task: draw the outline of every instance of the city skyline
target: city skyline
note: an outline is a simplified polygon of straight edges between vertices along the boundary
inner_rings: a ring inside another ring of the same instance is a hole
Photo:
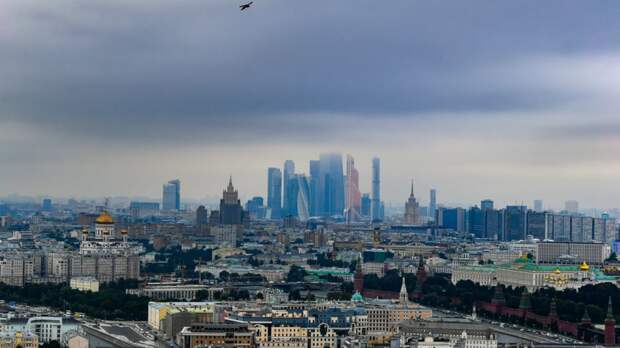
[[[236,7],[223,2],[188,1],[180,4],[157,0],[144,7],[141,2],[93,1],[87,7],[63,0],[50,4],[11,0],[0,3],[0,18],[10,29],[0,34],[0,46],[12,48],[0,57],[0,74],[5,77],[0,93],[1,164],[0,197],[11,194],[63,196],[158,196],[161,183],[178,176],[184,183],[184,197],[215,196],[231,173],[244,194],[265,196],[265,167],[281,167],[283,159],[293,159],[303,167],[319,152],[336,151],[355,155],[361,192],[369,192],[370,160],[374,155],[382,158],[382,200],[395,203],[405,200],[409,178],[414,177],[423,203],[431,186],[437,189],[443,201],[468,203],[492,196],[500,205],[542,198],[549,207],[561,208],[566,200],[577,199],[582,207],[616,208],[620,189],[616,179],[620,164],[617,154],[620,124],[617,115],[620,24],[615,20],[620,9],[616,2],[528,2],[524,4],[473,2],[465,4],[416,3],[400,0],[389,6],[368,2],[353,7],[351,2],[285,5],[280,1],[268,1],[240,16]]]
[[[620,0],[423,1],[149,0],[1,0],[0,13],[0,348],[192,348],[217,347],[270,348],[620,348],[620,104]]]

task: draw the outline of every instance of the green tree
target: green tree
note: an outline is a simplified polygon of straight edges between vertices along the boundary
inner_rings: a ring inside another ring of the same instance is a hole
[[[288,283],[289,282],[303,282],[306,275],[306,273],[304,269],[296,265],[292,265],[286,278]]]

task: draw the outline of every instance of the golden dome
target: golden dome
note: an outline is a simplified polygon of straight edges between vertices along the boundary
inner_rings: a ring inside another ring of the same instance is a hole
[[[580,270],[583,271],[589,271],[589,265],[584,261],[580,266]]]
[[[96,220],[96,223],[99,224],[111,224],[113,223],[113,219],[112,218],[108,213],[107,211],[103,211],[100,215]]]
[[[556,274],[560,274],[561,272],[559,268],[555,268],[557,269],[553,272]]]

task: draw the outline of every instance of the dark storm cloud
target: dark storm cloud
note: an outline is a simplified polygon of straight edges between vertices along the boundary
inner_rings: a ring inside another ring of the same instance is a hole
[[[366,1],[259,1],[251,11],[239,12],[234,1],[166,1],[79,1],[27,2],[16,0],[0,4],[8,30],[0,34],[0,119],[17,121],[76,136],[110,136],[127,141],[170,141],[181,137],[218,141],[231,132],[241,137],[267,138],[285,133],[293,139],[331,130],[334,124],[311,115],[348,114],[363,118],[377,118],[387,114],[405,117],[428,112],[523,110],[552,107],[576,96],[573,89],[553,88],[531,91],[545,76],[528,76],[527,66],[516,77],[511,64],[532,58],[557,55],[574,56],[614,52],[620,43],[620,4],[616,1],[527,1],[511,2],[489,1],[443,2],[401,0],[388,2]]]

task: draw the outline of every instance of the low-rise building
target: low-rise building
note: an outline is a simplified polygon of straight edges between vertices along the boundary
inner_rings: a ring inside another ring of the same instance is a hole
[[[38,336],[29,332],[17,331],[19,332],[0,332],[0,348],[39,348],[39,341]]]
[[[75,277],[70,279],[70,287],[76,290],[83,291],[98,292],[99,290],[100,282],[94,277]]]
[[[247,324],[237,323],[226,323],[224,324],[198,324],[184,327],[182,331],[178,334],[177,343],[184,348],[209,347],[209,346],[220,347],[229,347],[252,348],[256,347],[254,332],[249,329]]]

